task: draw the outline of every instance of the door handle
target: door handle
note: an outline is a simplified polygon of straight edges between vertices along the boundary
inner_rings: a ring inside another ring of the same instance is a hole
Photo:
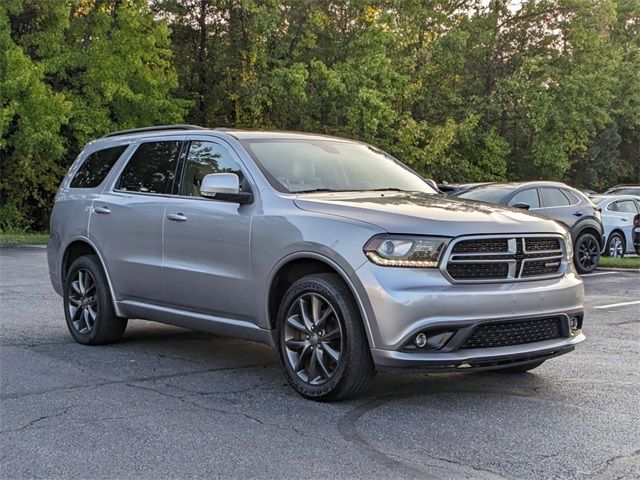
[[[168,214],[166,218],[172,221],[181,222],[187,221],[187,217],[185,216],[181,213],[176,213],[178,214]]]
[[[95,207],[94,210],[95,213],[100,214],[110,214],[111,212],[111,210],[107,207]]]
[[[628,221],[628,219],[624,217],[621,217],[621,221],[626,222]]]
[[[577,217],[581,217],[583,214],[582,212],[578,211],[576,212],[574,212],[573,215]]]

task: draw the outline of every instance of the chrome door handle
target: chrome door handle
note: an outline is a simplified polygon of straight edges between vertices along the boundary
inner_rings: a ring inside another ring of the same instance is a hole
[[[187,221],[187,217],[180,213],[176,214],[168,214],[166,218],[172,221],[181,222]]]
[[[107,207],[95,207],[94,210],[95,213],[100,214],[110,214],[111,212],[111,210]]]

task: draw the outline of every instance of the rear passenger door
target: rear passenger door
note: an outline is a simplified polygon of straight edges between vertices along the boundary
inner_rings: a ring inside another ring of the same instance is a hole
[[[135,301],[147,303],[164,303],[162,276],[162,235],[164,212],[168,195],[173,187],[179,156],[184,143],[181,138],[168,138],[160,140],[146,140],[139,143],[120,171],[113,185],[95,198],[90,219],[89,236],[102,254],[118,301]]]
[[[610,231],[616,229],[620,230],[624,233],[627,252],[628,250],[634,251],[633,245],[634,241],[633,238],[634,218],[638,213],[637,205],[633,200],[630,199],[626,200],[621,200],[610,203],[607,207],[607,216],[608,217]]]
[[[564,192],[563,189],[554,187],[540,187],[542,207],[537,213],[544,215],[561,222],[571,228],[582,216],[586,214],[579,205],[580,201],[577,197]]]
[[[246,191],[249,187],[245,172],[239,159],[228,145],[211,137],[196,137],[189,144],[180,179],[172,196],[168,201],[164,221],[164,277],[168,305],[179,308],[229,318],[252,321],[255,315],[254,304],[251,294],[251,265],[250,244],[251,221],[255,204],[241,204],[200,197],[199,187],[204,175],[216,173],[235,173],[240,177],[241,189]]]

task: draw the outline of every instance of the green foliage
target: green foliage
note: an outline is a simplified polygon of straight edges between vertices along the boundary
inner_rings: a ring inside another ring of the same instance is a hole
[[[154,18],[145,1],[106,2],[98,0],[41,2],[37,0],[15,0],[0,8],[0,123],[2,130],[0,145],[2,179],[1,186],[0,230],[46,228],[52,198],[64,173],[87,141],[115,129],[181,121],[189,104],[172,96],[172,92],[177,86],[177,74],[173,66],[168,27]]]
[[[0,229],[19,227],[43,228],[54,189],[68,165],[86,141],[110,130],[185,120],[202,125],[313,131],[361,139],[382,147],[424,175],[447,181],[468,181],[550,179],[566,181],[580,187],[602,189],[614,183],[639,181],[640,173],[640,3],[636,0],[431,0],[346,0],[119,0],[8,0],[0,11],[0,113],[2,166]]]

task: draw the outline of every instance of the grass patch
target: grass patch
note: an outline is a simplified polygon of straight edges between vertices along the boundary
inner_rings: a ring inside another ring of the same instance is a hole
[[[49,238],[49,233],[22,233],[0,233],[0,245],[39,245],[46,244]]]
[[[640,257],[636,256],[619,258],[607,257],[603,256],[600,260],[599,267],[619,268],[640,269]]]

